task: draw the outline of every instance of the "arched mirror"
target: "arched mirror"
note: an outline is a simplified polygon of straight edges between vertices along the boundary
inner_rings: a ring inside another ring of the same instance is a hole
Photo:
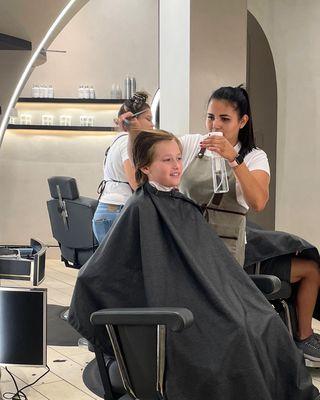
[[[25,242],[29,234],[28,229],[34,221],[38,221],[33,230],[36,237],[41,237],[47,243],[54,245],[46,208],[46,202],[49,197],[47,178],[54,175],[63,175],[75,177],[79,184],[80,194],[97,198],[96,189],[102,178],[102,165],[105,151],[115,134],[115,125],[113,120],[125,96],[125,80],[128,75],[135,79],[136,90],[144,90],[149,93],[150,104],[159,86],[158,76],[158,0],[94,0],[86,3],[65,26],[48,47],[46,62],[33,69],[25,84],[15,108],[11,113],[8,129],[4,137],[0,155],[1,199],[6,211],[1,213],[2,225],[6,231],[3,241]],[[18,220],[26,229],[17,230],[13,220]],[[18,190],[24,192],[24,202],[15,194]]]

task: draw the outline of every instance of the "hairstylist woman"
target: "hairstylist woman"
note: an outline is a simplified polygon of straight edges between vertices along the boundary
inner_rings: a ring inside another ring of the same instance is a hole
[[[220,154],[227,162],[229,181],[229,192],[222,195],[216,195],[212,197],[212,178],[210,158],[204,155],[201,159],[196,154],[185,171],[180,189],[199,204],[206,204],[205,213],[208,220],[241,264],[246,266],[261,261],[260,273],[276,275],[282,280],[293,283],[299,282],[297,293],[296,304],[298,319],[298,331],[296,339],[298,347],[302,349],[306,358],[320,362],[320,337],[312,331],[311,323],[320,284],[319,265],[319,254],[316,248],[302,239],[286,233],[247,228],[247,245],[246,241],[246,214],[249,208],[259,211],[263,209],[268,199],[269,175],[269,167],[266,154],[255,146],[252,125],[252,120],[249,100],[247,92],[241,87],[223,87],[213,92],[209,100],[207,112],[206,125],[208,131],[219,131],[223,133],[222,137],[210,137],[204,139],[202,145],[208,149]]]
[[[217,232],[224,240],[229,249],[242,266],[244,262],[245,250],[245,242],[246,214],[250,206],[257,211],[263,209],[268,199],[269,173],[269,166],[266,154],[261,150],[256,148],[253,135],[250,106],[247,94],[243,88],[219,88],[210,98],[208,104],[206,126],[208,132],[217,131],[223,132],[223,136],[218,138],[205,136],[198,134],[185,135],[179,138],[182,145],[183,175],[179,190],[201,205],[206,205],[207,218]],[[214,150],[231,163],[228,169],[230,191],[222,197],[213,196],[213,186],[211,162],[211,153],[199,156],[201,140],[209,150]],[[137,120],[132,120],[130,125],[129,156],[131,152],[130,145],[132,145],[135,136],[142,128]]]
[[[123,206],[136,188],[136,183],[134,175],[134,170],[128,156],[127,147],[128,135],[125,123],[122,123],[123,131],[117,135],[106,152],[103,169],[104,179],[100,185],[100,194],[99,203],[93,218],[93,231],[99,243],[100,244],[111,227],[112,224],[119,214]],[[152,129],[153,127],[151,111],[149,106],[146,101],[148,96],[143,92],[137,92],[133,97],[125,101],[118,113],[118,117],[125,113],[130,112],[131,118],[136,118],[143,129]],[[139,113],[136,117],[133,116]]]
[[[222,195],[214,195],[212,181],[211,154],[201,154],[198,146],[193,146],[192,153],[187,159],[183,178],[180,186],[180,190],[201,205],[206,205],[206,216],[216,231],[224,240],[229,249],[241,265],[244,265],[246,214],[249,208],[259,211],[263,209],[268,201],[270,176],[268,160],[266,154],[260,149],[256,148],[253,132],[249,98],[244,88],[222,87],[213,93],[208,102],[206,126],[208,132],[222,132],[223,136],[204,138],[203,143],[208,149],[214,151],[226,159],[229,185],[229,192]]]

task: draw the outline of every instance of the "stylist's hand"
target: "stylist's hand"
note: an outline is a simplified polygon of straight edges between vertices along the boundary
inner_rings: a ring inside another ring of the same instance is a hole
[[[136,135],[141,131],[141,127],[139,121],[136,117],[132,117],[134,113],[130,112],[126,112],[119,117],[118,116],[117,123],[121,131],[127,131],[131,135]]]
[[[212,135],[205,138],[200,144],[201,148],[205,148],[211,151],[213,151],[217,153],[224,158],[229,161],[232,162],[238,154],[234,148],[231,144],[225,137],[221,136],[216,136]]]

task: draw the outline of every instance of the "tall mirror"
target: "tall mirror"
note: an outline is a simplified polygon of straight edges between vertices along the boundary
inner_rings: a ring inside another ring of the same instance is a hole
[[[102,165],[105,152],[115,134],[114,118],[125,96],[125,87],[124,82],[127,76],[134,78],[137,90],[143,90],[150,94],[150,103],[159,85],[158,74],[158,0],[96,0],[87,2],[56,37],[46,52],[47,61],[33,70],[20,95],[20,99],[12,113],[1,149],[0,165],[1,191],[1,203],[5,209],[1,214],[1,241],[6,243],[15,242],[25,242],[30,234],[28,227],[33,226],[34,235],[49,244],[54,244],[46,208],[46,202],[49,198],[47,178],[56,175],[73,176],[78,181],[79,189],[81,195],[97,198],[96,189],[102,178]],[[18,231],[12,221],[20,220],[20,227]],[[23,201],[16,195],[17,191],[23,194]]]

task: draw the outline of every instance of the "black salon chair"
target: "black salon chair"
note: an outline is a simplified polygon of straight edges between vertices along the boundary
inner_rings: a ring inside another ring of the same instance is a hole
[[[175,332],[180,332],[193,324],[193,316],[190,310],[183,308],[167,308],[150,308],[108,309],[98,311],[92,314],[90,319],[92,324],[99,329],[103,328],[109,336],[114,352],[116,361],[110,359],[106,364],[102,351],[95,347],[95,353],[104,390],[104,400],[110,400],[118,399],[125,400],[137,399],[142,400],[160,400],[165,398],[164,378],[165,368],[165,353],[166,333],[168,329]],[[118,364],[120,374],[126,393],[119,394],[119,388],[115,388],[111,379],[112,375],[109,371]]]
[[[297,336],[297,318],[295,304],[296,289],[296,285],[293,285],[285,281],[280,281],[280,289],[272,293],[264,293],[266,297],[274,307],[278,313],[285,324],[291,336],[293,337]],[[245,266],[245,271],[251,276],[260,276],[260,262],[251,265]],[[247,219],[247,230],[246,232],[248,240],[250,240],[250,230],[263,230],[263,228],[251,221]]]
[[[285,324],[291,336],[294,337],[296,336],[297,328],[297,318],[296,311],[294,303],[295,293],[295,285],[291,285],[289,282],[281,281],[278,277],[271,275],[266,275],[260,274],[257,270],[256,274],[251,274],[249,275],[256,285],[270,302],[278,313]]]
[[[282,319],[292,337],[297,337],[297,317],[295,305],[296,285],[281,280],[277,278],[279,282],[279,289],[271,293],[267,293],[262,288],[262,291],[267,299],[268,299]],[[250,272],[250,276],[254,281],[260,277],[260,276],[264,277],[268,276],[273,278],[277,277],[269,275],[264,275],[260,274],[260,263],[258,263],[245,269]]]
[[[165,398],[165,390],[163,381],[165,360],[165,338],[167,329],[178,332],[190,326],[193,321],[193,315],[187,308],[140,308],[135,309],[108,309],[98,311],[92,314],[90,319],[96,330],[97,334],[101,338],[101,330],[109,337],[116,357],[104,355],[100,348],[94,347],[96,358],[87,365],[83,373],[83,380],[85,384],[92,392],[106,400],[132,400],[136,398],[143,400],[160,400]],[[260,275],[251,277],[259,289],[266,295],[271,295],[280,289],[280,281],[277,277]]]
[[[80,268],[92,255],[98,246],[92,228],[92,219],[98,203],[95,199],[80,196],[76,181],[73,177],[55,176],[48,179],[49,188],[52,199],[47,201],[47,205],[51,226],[53,236],[57,241],[59,245],[61,253],[61,259],[67,267]]]

